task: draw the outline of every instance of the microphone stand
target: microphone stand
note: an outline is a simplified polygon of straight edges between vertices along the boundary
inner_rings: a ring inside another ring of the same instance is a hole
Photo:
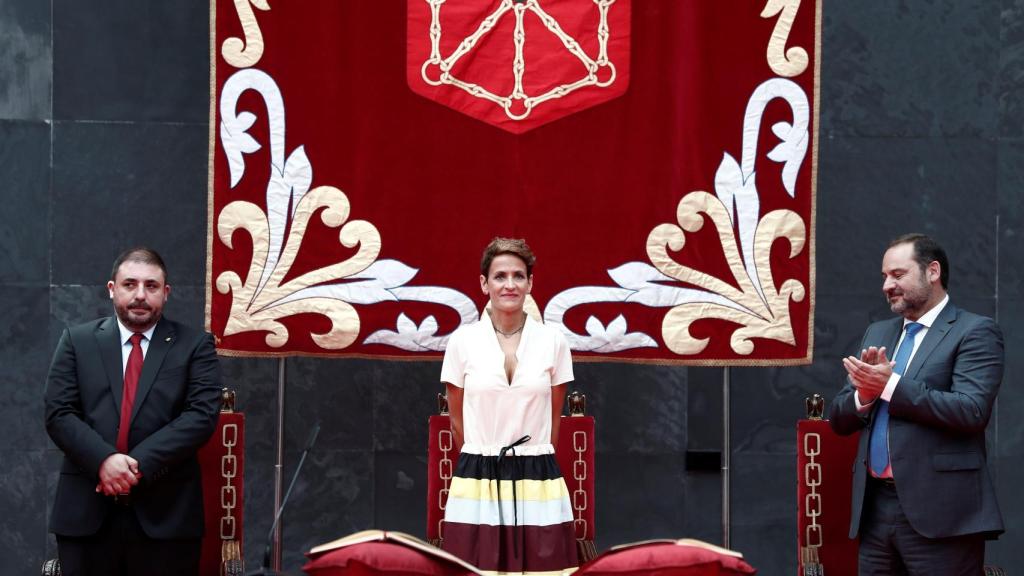
[[[284,497],[280,507],[276,513],[266,540],[266,545],[262,565],[258,570],[248,573],[248,576],[281,576],[286,573],[271,569],[270,564],[274,534],[293,489],[302,469],[307,456],[311,451],[316,441],[321,427],[318,421],[312,429],[310,437],[306,444]]]

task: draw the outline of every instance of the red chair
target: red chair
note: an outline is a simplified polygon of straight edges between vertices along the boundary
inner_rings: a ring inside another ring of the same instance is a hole
[[[594,417],[584,415],[586,397],[577,391],[570,394],[568,400],[570,416],[562,416],[559,432],[559,442],[556,448],[556,459],[567,484],[574,512],[577,542],[580,564],[596,557],[594,514],[595,491],[594,474],[595,468]],[[445,396],[439,393],[439,415],[430,416],[429,423],[427,486],[427,541],[439,547],[443,539],[443,527],[444,509],[450,483],[459,454],[455,451]]]
[[[832,431],[827,420],[821,420],[823,400],[817,396],[807,401],[809,418],[797,422],[797,444],[798,574],[812,576],[825,572],[829,576],[857,576],[858,541],[848,538],[850,515],[850,498],[852,487],[851,468],[857,451],[858,435],[840,436]]]
[[[827,420],[821,420],[825,401],[819,394],[807,399],[808,419],[797,421],[798,575],[813,576],[824,574],[831,576],[857,576],[859,541],[848,537],[851,510],[852,470],[856,457],[860,434],[840,436],[833,432]],[[997,566],[984,566],[984,576],[1001,576],[1006,573]]]
[[[235,392],[224,389],[222,409],[215,432],[210,439],[197,453],[203,479],[203,488],[205,527],[200,563],[200,576],[240,576],[244,573],[242,550],[242,527],[244,503],[244,455],[245,419],[243,413],[234,411]]]

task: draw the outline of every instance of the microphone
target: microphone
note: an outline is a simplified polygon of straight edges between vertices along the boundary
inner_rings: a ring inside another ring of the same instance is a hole
[[[285,573],[270,569],[270,561],[272,552],[273,538],[274,533],[281,518],[290,496],[301,471],[307,456],[314,446],[321,427],[320,422],[317,422],[312,429],[309,439],[304,448],[288,488],[284,496],[280,507],[275,515],[266,540],[266,545],[261,568],[248,574],[248,576],[272,576],[281,575]]]

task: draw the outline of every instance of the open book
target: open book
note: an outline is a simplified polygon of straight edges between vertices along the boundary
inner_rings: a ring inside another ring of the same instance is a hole
[[[460,566],[474,574],[485,575],[481,571],[459,558],[409,534],[394,531],[374,530],[365,530],[316,546],[306,554],[312,556],[333,550],[357,544],[376,541],[396,543],[419,551],[427,555],[447,560]]]

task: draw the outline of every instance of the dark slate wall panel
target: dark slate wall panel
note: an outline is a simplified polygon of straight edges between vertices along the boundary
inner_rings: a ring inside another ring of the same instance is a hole
[[[49,283],[48,232],[50,202],[49,197],[50,125],[42,121],[14,121],[0,120],[0,180],[3,184],[4,207],[0,212],[0,283],[23,284],[45,286]]]
[[[1021,565],[1024,555],[1018,534],[1024,533],[1024,502],[1020,490],[1024,477],[1024,469],[1020,464],[1024,451],[1024,402],[1024,388],[1019,384],[1024,378],[1024,281],[1024,190],[1024,142],[1015,138],[1001,141],[998,150],[998,183],[1000,222],[999,233],[999,296],[997,312],[1003,330],[1006,361],[1003,384],[997,406],[995,425],[990,427],[990,437],[996,439],[996,484],[1008,532],[1001,540],[990,546],[988,557],[995,564],[1007,567]],[[1018,8],[1004,10],[1004,25],[1008,26],[1006,34],[1015,36],[1012,44],[1004,45],[1004,55],[1013,50],[1017,69],[1024,69],[1024,12]],[[1020,103],[1016,101],[1015,108],[1003,110],[1010,117],[1021,112]],[[1022,117],[1018,117],[1012,131],[1018,134]],[[1019,99],[1019,91],[1009,93]],[[1012,79],[1003,74],[1007,83]]]
[[[3,520],[0,524],[0,556],[3,560],[2,572],[6,574],[38,574],[46,552],[47,470],[44,460],[45,454],[43,450],[25,450],[7,449],[5,444],[5,449],[0,451],[0,461],[4,462],[0,470],[0,506],[3,512]]]
[[[998,206],[1000,218],[999,235],[999,259],[998,263],[999,281],[998,289],[1001,298],[1024,298],[1024,228],[1024,140],[1016,139],[1008,139],[1000,142],[997,151],[997,172]],[[1024,52],[1022,52],[1022,63],[1024,63]]]
[[[44,119],[50,117],[52,68],[51,51],[51,3],[34,0],[1,0],[0,5],[0,119]]]
[[[113,310],[108,291],[105,285],[79,285],[57,286],[51,287],[49,292],[50,302],[50,312],[49,341],[45,347],[51,354],[59,339],[61,332],[67,327],[113,314]]]
[[[371,527],[399,531],[425,538],[426,530],[426,506],[427,458],[425,449],[415,454],[380,451],[375,451],[374,490],[374,516]],[[321,536],[330,536],[326,532]]]
[[[820,126],[815,363],[806,367],[732,370],[732,542],[763,574],[786,574],[795,568],[794,420],[803,414],[803,397],[818,392],[831,399],[843,381],[842,356],[856,351],[865,325],[891,315],[880,293],[879,265],[887,240],[911,229],[932,233],[946,244],[953,262],[954,299],[960,306],[999,317],[1007,337],[1007,368],[997,419],[990,431],[998,488],[1010,532],[989,548],[989,561],[1010,568],[1024,564],[1020,459],[1024,454],[1023,393],[1015,383],[1024,376],[1022,283],[1024,159],[1024,105],[1020,105],[1024,64],[1024,10],[1017,0],[911,0],[890,4],[825,3]],[[6,204],[0,215],[0,357],[7,371],[1,381],[0,431],[28,449],[0,455],[8,466],[0,503],[0,531],[8,545],[0,556],[18,558],[17,572],[30,573],[56,549],[44,525],[61,456],[47,442],[41,422],[41,386],[55,341],[64,325],[111,314],[105,284],[111,259],[128,244],[150,243],[168,259],[173,289],[167,315],[197,325],[203,323],[208,126],[208,2],[173,3],[0,0],[0,179]],[[439,362],[289,359],[285,472],[290,478],[313,421],[325,426],[285,516],[285,569],[297,572],[310,545],[373,526],[423,534],[426,418],[436,410]],[[718,471],[686,471],[686,450],[717,450],[721,441],[721,369],[578,363],[574,387],[588,395],[588,412],[597,417],[597,530],[599,547],[665,535],[721,541],[721,479]],[[223,371],[247,417],[245,554],[250,569],[258,566],[272,514],[278,360],[224,358]]]
[[[325,360],[309,358],[289,358],[287,362],[287,433],[295,450],[300,450],[309,437],[313,425],[318,421],[322,426],[318,441],[323,449],[372,450],[375,426],[374,407],[375,385],[380,381],[373,377],[371,363],[365,361],[341,360]]]
[[[688,520],[714,525],[721,522],[716,518],[687,518],[693,512],[687,506],[684,489],[687,482],[683,458],[654,454],[611,452],[598,452],[595,463],[596,493],[595,528],[598,549],[602,550],[617,544],[656,538],[681,537]]]
[[[694,367],[679,370],[686,373],[687,400],[686,445],[687,451],[721,451],[723,432],[722,416],[723,410],[723,368],[713,367],[704,368]]]
[[[375,478],[375,454],[368,450],[344,450],[325,447],[307,459],[302,478],[297,482],[293,498],[286,511],[285,538],[286,542],[282,565],[291,571],[297,571],[305,561],[303,554],[312,547],[354,532],[374,527]],[[270,516],[266,514],[253,517],[252,527],[247,522],[246,533],[256,532],[246,543],[257,545],[246,550],[247,566],[258,566],[259,562],[253,553],[261,550],[270,526]],[[289,482],[298,455],[292,455],[286,468]],[[272,507],[258,504],[253,510],[259,513]],[[263,481],[269,483],[269,478],[263,475]],[[273,503],[272,494],[267,502]]]
[[[662,455],[682,460],[686,449],[687,401],[685,368],[661,366],[641,366],[599,363],[577,363],[574,367],[575,381],[571,389],[577,389],[587,395],[587,413],[596,417],[596,448],[598,452]],[[608,473],[633,476],[633,472],[616,469]]]
[[[1008,573],[1020,566],[1024,557],[1024,553],[1021,549],[1021,534],[1024,530],[1024,515],[1020,514],[1021,508],[1020,487],[1024,485],[1024,467],[1020,466],[1021,451],[1009,456],[1003,456],[998,459],[998,467],[999,479],[997,492],[1007,532],[994,542],[988,542],[986,550],[986,563],[1004,568]]]
[[[109,280],[110,264],[122,249],[137,244],[147,244],[162,254],[168,267],[170,284],[205,285],[207,166],[208,133],[202,125],[57,122],[54,127],[53,172],[53,264],[52,279],[55,284],[92,284]]]
[[[1004,344],[1007,355],[1003,385],[1000,392],[996,410],[996,426],[991,426],[998,442],[995,453],[1001,458],[1020,457],[1024,452],[1024,427],[1021,423],[1021,416],[1024,412],[1024,391],[1019,384],[1024,377],[1024,363],[1020,353],[1024,348],[1024,330],[1009,327],[1003,322]],[[1019,299],[1002,303],[1001,310],[1006,316],[1020,318],[1024,311],[1024,301]],[[1000,478],[998,484],[1009,487],[1004,478]],[[1006,467],[1000,466],[999,471],[1003,471]]]
[[[1021,535],[1024,531],[1024,504],[1020,488],[1024,483],[1024,467],[1020,466],[1024,451],[1024,425],[1020,416],[1024,413],[1024,389],[1019,385],[1024,376],[1024,330],[1021,326],[1021,320],[1024,316],[1024,300],[1019,298],[1000,302],[1000,313],[1007,359],[1003,382],[993,421],[989,427],[989,438],[995,441],[995,449],[990,452],[998,496],[1007,532],[1000,540],[990,545],[987,556],[990,562],[1008,569],[1012,566],[1020,566],[1024,558],[1024,552],[1021,548]]]
[[[996,75],[999,68],[999,36],[1000,8],[998,2],[945,0],[873,3],[869,9],[854,3],[829,3],[824,6],[822,74],[822,135],[851,135],[875,137],[943,135],[993,137],[997,134]]]
[[[906,232],[922,232],[935,236],[951,256],[951,288],[956,295],[991,296],[994,290],[994,233],[998,204],[996,193],[996,146],[993,141],[980,139],[953,139],[853,138],[837,137],[822,143],[822,158],[820,168],[817,261],[818,295],[877,293],[881,291],[881,259],[889,240]]]
[[[43,413],[42,396],[51,353],[45,342],[47,332],[49,295],[46,287],[23,288],[0,285],[0,384],[0,438],[4,439],[4,448],[10,448],[43,450],[48,446],[42,419]]]
[[[1024,135],[1024,5],[1015,0],[1001,0],[1001,24],[1000,31],[1001,45],[998,74],[999,134],[1005,137],[1019,138]]]
[[[722,482],[720,472],[687,472],[683,490],[683,526],[679,529],[671,530],[671,535],[698,539],[713,543],[721,543],[723,538],[722,513]]]
[[[734,488],[732,502],[733,515],[732,532],[732,548],[743,552],[746,560],[762,574],[795,574],[797,565],[795,552],[796,532],[796,490],[795,453],[791,447],[789,454],[754,453],[741,453],[734,456],[733,463]],[[788,502],[789,506],[782,506],[779,502]]]
[[[54,119],[183,122],[207,124],[209,110],[209,3],[196,1],[161,3],[120,0],[87,1],[77,0],[53,0],[53,66],[54,92],[53,115]]]

